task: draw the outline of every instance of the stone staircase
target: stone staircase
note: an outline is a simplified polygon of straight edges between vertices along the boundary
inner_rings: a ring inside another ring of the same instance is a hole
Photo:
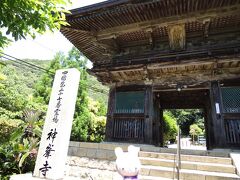
[[[224,150],[181,150],[181,160],[180,179],[189,180],[233,180],[240,179],[240,176],[237,175],[237,170],[234,164],[237,164],[237,167],[240,168],[240,152],[237,150],[236,157],[232,159],[230,156],[231,150],[228,151]],[[139,155],[142,165],[140,175],[140,180],[163,180],[176,179],[177,176],[175,167],[176,163],[176,149],[155,147],[156,146],[148,145],[136,144],[134,145],[140,147],[140,151]],[[115,148],[120,146],[126,151],[129,144],[123,143],[87,143],[71,142],[69,148],[69,156],[76,157],[82,157],[91,159],[95,159],[107,161],[112,164],[111,166],[107,165],[105,169],[101,164],[101,170],[108,169],[110,173],[112,178],[108,178],[104,175],[104,180],[111,179],[115,179],[115,175],[117,174],[114,163],[116,159],[114,152]],[[87,166],[87,161],[82,163],[81,167],[86,167],[97,170],[98,168],[91,165]],[[91,164],[97,164],[96,162]],[[102,178],[97,178],[99,180]]]
[[[193,180],[220,180],[227,179],[232,180],[239,179],[239,177],[236,173],[236,168],[232,163],[232,159],[229,157],[213,157],[209,156],[187,155],[181,155],[181,162],[180,179]],[[141,171],[141,175],[140,179],[144,180],[165,179],[173,179],[177,178],[175,166],[176,162],[176,154],[166,153],[162,153],[150,152],[140,151],[140,158],[142,165]]]

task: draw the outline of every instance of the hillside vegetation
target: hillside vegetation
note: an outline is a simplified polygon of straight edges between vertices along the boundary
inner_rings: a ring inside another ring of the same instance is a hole
[[[44,71],[34,69],[32,64],[30,68],[16,62],[1,60],[0,71],[0,152],[0,179],[8,179],[10,174],[17,173],[22,173],[32,171],[34,166],[37,151],[44,121],[51,92],[55,71],[59,69],[72,68],[76,68],[80,71],[81,75],[73,123],[71,136],[71,140],[78,141],[100,142],[103,141],[105,133],[107,96],[108,88],[102,85],[93,77],[87,74],[86,69],[87,60],[81,54],[77,49],[73,48],[67,56],[57,53],[54,59],[50,61],[30,60],[23,60],[29,63],[33,64],[45,69]]]

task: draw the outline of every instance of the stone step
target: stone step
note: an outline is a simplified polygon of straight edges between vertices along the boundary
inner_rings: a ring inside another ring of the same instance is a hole
[[[161,177],[149,176],[147,176],[141,175],[137,177],[141,180],[173,180],[173,178],[165,178]]]
[[[183,169],[200,170],[202,171],[217,172],[232,173],[236,173],[236,168],[232,165],[221,164],[211,163],[195,162],[185,161],[181,161],[181,168]],[[175,167],[176,162],[175,160],[165,159],[154,158],[140,157],[141,163],[143,165],[161,166],[166,167]]]
[[[181,155],[181,160],[184,161],[196,162],[211,163],[224,164],[228,165],[232,165],[232,160],[231,158],[223,157],[219,157],[205,156],[187,155]],[[168,153],[164,153],[148,152],[140,151],[139,154],[140,157],[158,158],[161,159],[168,159],[172,160],[176,159],[176,154]]]
[[[186,149],[181,149],[181,154],[188,155],[206,156],[221,157],[230,157],[229,155],[231,151],[232,150],[226,149],[220,149],[208,150],[204,150]],[[139,146],[141,151],[151,152],[162,153],[168,153],[175,154],[177,153],[177,149],[175,148],[165,148],[152,146],[146,145],[141,145]]]
[[[240,177],[238,175],[230,173],[211,172],[196,170],[181,169],[180,172],[180,179],[187,180],[230,180],[239,180]],[[140,175],[145,177],[148,176],[166,178],[170,178],[172,179],[177,177],[176,174],[176,169],[171,168],[167,167],[157,166],[149,166],[143,165],[141,169]]]

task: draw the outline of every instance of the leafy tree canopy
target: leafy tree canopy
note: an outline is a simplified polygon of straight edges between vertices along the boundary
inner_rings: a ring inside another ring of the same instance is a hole
[[[192,136],[193,144],[195,144],[195,140],[197,136],[203,134],[203,132],[201,128],[196,124],[192,124],[190,127],[189,135],[190,134]]]
[[[165,111],[163,115],[163,139],[165,144],[168,141],[175,141],[175,140],[177,133],[177,122],[175,118],[173,116],[170,111]]]
[[[52,31],[55,29],[59,29],[61,25],[66,25],[65,18],[65,13],[69,13],[64,7],[71,1],[67,0],[19,0],[1,0],[0,3],[0,48],[2,48],[11,41],[5,35],[11,35],[14,39],[16,41],[29,35],[34,38],[37,33],[42,33],[48,30]]]
[[[57,69],[72,68],[77,68],[81,73],[77,99],[75,109],[72,131],[71,136],[71,140],[78,141],[91,141],[98,142],[102,141],[104,137],[106,118],[104,117],[106,114],[106,103],[105,105],[106,100],[97,102],[98,98],[92,98],[94,99],[88,97],[88,92],[89,80],[90,76],[87,74],[86,69],[87,60],[76,48],[72,48],[69,52],[67,56],[66,56],[61,53],[56,54],[55,58],[51,62],[48,70],[54,73]],[[50,74],[44,74],[40,81],[37,83],[36,88],[35,97],[40,103],[47,104],[50,98],[51,91],[53,80],[53,76]],[[94,82],[93,78],[90,82]],[[97,87],[98,84],[95,83]]]
[[[180,126],[182,134],[182,135],[187,136],[189,135],[190,125],[194,124],[194,123],[198,125],[200,128],[204,129],[204,114],[202,110],[200,109],[173,109],[168,111],[172,112],[171,113],[173,117],[175,117]]]
[[[202,129],[200,128],[199,127],[197,124],[193,124],[190,126],[190,130],[189,133],[193,136],[202,134]]]

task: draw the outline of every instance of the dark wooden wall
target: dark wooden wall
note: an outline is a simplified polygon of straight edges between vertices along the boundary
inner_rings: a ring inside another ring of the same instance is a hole
[[[240,113],[231,114],[223,112],[223,104],[220,85],[218,81],[209,82],[208,89],[183,90],[179,92],[175,90],[169,91],[153,91],[153,87],[149,85],[147,86],[136,86],[114,87],[110,88],[106,129],[106,141],[120,141],[140,143],[153,144],[159,146],[163,146],[163,109],[204,109],[205,126],[207,149],[220,148],[240,147]],[[129,91],[144,91],[144,113],[115,113],[116,99],[116,92],[127,92]],[[220,112],[216,113],[216,103],[218,103]]]
[[[152,104],[152,88],[143,86],[123,86],[121,87],[113,87],[110,89],[109,98],[107,118],[106,131],[106,136],[105,141],[122,141],[139,143],[143,143],[152,144],[152,111],[153,113]],[[116,112],[116,94],[119,92],[133,92],[136,91],[144,91],[144,113],[140,112],[126,112],[122,113]]]

